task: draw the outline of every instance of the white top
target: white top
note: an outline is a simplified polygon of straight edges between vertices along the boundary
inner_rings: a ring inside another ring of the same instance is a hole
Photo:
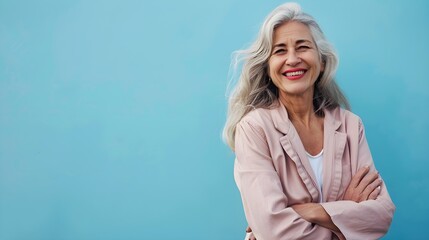
[[[322,151],[318,154],[314,156],[310,155],[307,151],[306,153],[308,157],[310,163],[314,173],[315,174],[318,187],[320,193],[320,197],[319,202],[322,202],[322,179],[323,153],[323,148]]]

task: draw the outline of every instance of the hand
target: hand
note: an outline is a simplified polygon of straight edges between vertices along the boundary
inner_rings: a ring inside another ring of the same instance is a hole
[[[252,229],[248,226],[246,229],[246,234],[247,232],[246,239],[244,240],[257,240],[255,236],[253,234]]]
[[[378,196],[380,192],[381,188],[382,181],[379,176],[378,172],[374,172],[370,173],[368,165],[358,170],[358,171],[353,177],[349,185],[346,190],[343,200],[349,200],[357,202],[357,203],[368,200],[375,200]]]

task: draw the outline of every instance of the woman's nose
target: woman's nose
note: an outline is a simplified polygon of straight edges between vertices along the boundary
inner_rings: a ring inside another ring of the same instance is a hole
[[[295,51],[289,51],[287,55],[287,60],[286,58],[285,64],[291,66],[295,66],[301,62],[301,60],[297,55]]]

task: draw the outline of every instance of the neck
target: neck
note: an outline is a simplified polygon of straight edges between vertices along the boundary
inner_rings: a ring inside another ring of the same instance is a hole
[[[314,113],[313,98],[313,90],[303,95],[287,95],[282,92],[279,97],[279,99],[283,104],[286,108],[288,113],[289,119],[293,122],[297,123],[298,122],[308,127],[309,127],[311,122],[317,118],[316,114]]]

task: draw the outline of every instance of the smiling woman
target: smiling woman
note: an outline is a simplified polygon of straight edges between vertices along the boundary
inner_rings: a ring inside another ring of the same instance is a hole
[[[274,32],[273,41],[274,45],[271,56],[268,61],[269,71],[269,75],[276,86],[279,90],[279,96],[282,101],[288,101],[292,98],[302,99],[311,100],[314,92],[314,85],[324,67],[321,57],[318,53],[317,48],[312,38],[310,30],[305,24],[299,22],[291,21],[278,27]]]
[[[292,2],[277,7],[266,19],[254,44],[248,50],[237,51],[237,58],[244,60],[240,77],[238,83],[230,97],[228,116],[224,131],[224,139],[235,152],[236,156],[234,171],[236,182],[241,194],[245,213],[249,226],[247,238],[261,240],[293,239],[378,239],[388,231],[395,209],[384,182],[375,167],[366,139],[363,124],[359,117],[349,111],[349,104],[335,82],[334,77],[337,65],[337,56],[316,22],[311,16],[301,11],[300,6]]]

